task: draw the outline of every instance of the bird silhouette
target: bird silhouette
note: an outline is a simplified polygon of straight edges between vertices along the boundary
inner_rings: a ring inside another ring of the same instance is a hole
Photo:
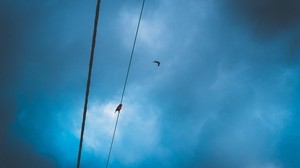
[[[116,111],[120,112],[122,108],[122,104],[119,104],[116,109],[115,112],[118,112]]]
[[[153,62],[153,63],[157,63],[157,66],[160,66],[160,62],[156,60],[154,61]]]

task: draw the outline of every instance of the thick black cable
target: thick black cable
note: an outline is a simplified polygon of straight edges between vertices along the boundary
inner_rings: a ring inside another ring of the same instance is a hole
[[[94,55],[95,43],[96,45],[97,30],[99,17],[101,0],[97,0],[96,10],[94,23],[94,27],[92,41],[91,51],[90,55],[89,68],[87,81],[86,90],[85,100],[83,113],[83,117],[81,129],[81,133],[79,146],[77,162],[77,168],[80,168],[81,155],[83,139],[84,133],[86,116],[87,110],[89,93],[91,80],[92,71]]]
[[[129,62],[127,71],[125,80],[123,89],[121,98],[120,103],[121,104],[122,104],[124,95],[125,94],[125,90],[127,85],[128,78],[131,66],[133,56],[136,42],[139,30],[141,20],[144,7],[145,1],[146,0],[143,0],[142,7],[141,9],[139,18],[137,27],[134,41],[132,50]],[[109,152],[106,164],[106,168],[108,168],[110,158],[113,144],[116,130],[119,118],[120,112],[119,110],[118,113],[117,119],[116,121],[114,130],[112,139]]]

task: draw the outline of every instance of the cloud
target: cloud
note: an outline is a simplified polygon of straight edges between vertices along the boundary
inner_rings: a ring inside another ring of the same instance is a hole
[[[141,20],[137,43],[138,46],[143,46],[143,49],[150,51],[150,52],[162,50],[167,44],[169,36],[168,35],[169,32],[167,30],[164,23],[166,18],[162,15],[162,11],[158,10],[150,15],[146,7],[143,12],[142,20]],[[119,25],[121,29],[119,29],[120,35],[120,39],[122,37],[123,45],[131,49],[135,35],[136,30],[138,22],[140,11],[139,13],[139,8],[134,10],[130,8],[123,8],[120,13],[119,20]]]
[[[142,105],[133,101],[134,98],[125,98],[122,111],[121,111],[112,151],[112,156],[111,160],[112,164],[117,164],[114,162],[120,162],[125,165],[142,162],[147,157],[159,154],[158,149],[160,138],[159,127],[156,114],[157,114],[157,109],[149,105]],[[117,115],[114,111],[118,103],[115,101],[109,101],[105,103],[102,103],[98,101],[90,102],[90,107],[87,114],[85,137],[84,138],[84,145],[85,151],[91,151],[88,153],[94,153],[94,155],[102,158],[103,165],[108,153],[115,124]],[[80,125],[76,123],[72,129],[74,134],[79,138],[80,134]],[[81,111],[76,116],[76,121],[81,112]]]
[[[299,104],[299,74],[299,52],[297,30],[288,31],[298,26],[297,1],[288,0],[285,5],[281,0],[269,1],[226,1],[226,5],[218,1],[166,1],[146,2],[134,60],[130,75],[115,141],[111,163],[115,167],[252,167],[298,167],[299,150]],[[0,29],[1,58],[0,65],[1,86],[0,91],[1,124],[0,134],[5,139],[0,139],[1,157],[7,159],[6,164],[20,166],[12,162],[14,153],[20,153],[19,162],[34,167],[38,164],[48,167],[71,167],[75,164],[81,124],[84,95],[94,6],[93,2],[86,4],[50,1],[52,3],[21,3],[13,10],[1,10],[0,21],[3,25]],[[134,36],[140,6],[134,2],[112,1],[103,4],[100,22],[90,99],[83,151],[83,166],[94,167],[105,164],[116,116],[114,112],[119,100],[118,96],[121,91],[130,51]],[[244,22],[237,22],[223,12],[233,14]],[[160,68],[152,64],[153,59],[158,59],[162,62]],[[257,30],[269,36],[262,36]],[[289,9],[294,15],[289,14]]]
[[[35,151],[35,149],[22,142],[18,141],[12,141],[8,142],[1,144],[0,161],[1,159],[0,166],[3,167],[23,167],[24,165],[35,168],[41,167],[50,168],[55,167],[55,163],[54,160],[49,158],[50,157],[45,157]]]
[[[31,167],[35,167],[37,168],[41,166],[46,168],[50,168],[55,167],[55,163],[54,158],[47,156],[43,155],[42,152],[38,151],[30,144],[23,141],[23,137],[14,132],[16,123],[16,120],[20,117],[17,112],[20,111],[21,107],[20,103],[15,100],[14,95],[2,94],[7,92],[1,88],[0,102],[0,116],[1,120],[0,125],[0,149],[1,147],[0,156],[0,167],[22,167],[25,165]]]
[[[261,35],[263,37],[271,37],[280,33],[285,32],[287,33],[288,31],[297,29],[299,26],[300,10],[300,5],[299,1],[295,0],[273,0],[257,1],[245,0],[241,1],[235,0],[230,1],[225,3],[230,12],[234,14],[241,21],[254,29],[256,33]]]

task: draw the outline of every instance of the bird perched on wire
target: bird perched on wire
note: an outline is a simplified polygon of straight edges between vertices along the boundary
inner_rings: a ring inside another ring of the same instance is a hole
[[[157,66],[160,66],[160,62],[156,60],[152,62],[157,64]]]
[[[116,111],[120,112],[122,108],[122,104],[119,104],[116,109],[115,112],[118,112]]]

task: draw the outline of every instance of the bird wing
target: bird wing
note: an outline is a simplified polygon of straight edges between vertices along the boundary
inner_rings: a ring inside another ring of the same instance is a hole
[[[160,66],[160,62],[158,61],[154,61],[152,62],[157,63],[158,66]]]

